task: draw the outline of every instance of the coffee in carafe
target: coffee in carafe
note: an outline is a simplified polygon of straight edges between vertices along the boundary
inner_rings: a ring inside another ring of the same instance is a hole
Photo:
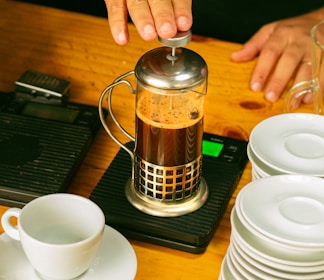
[[[117,139],[112,134],[105,121],[102,119],[103,125],[111,137],[131,155],[133,169],[132,176],[126,184],[126,196],[130,203],[138,209],[148,214],[159,216],[177,216],[189,213],[198,209],[204,204],[208,195],[208,187],[201,174],[203,125],[204,113],[204,102],[207,86],[207,66],[205,62],[199,55],[192,51],[182,47],[190,41],[191,32],[180,32],[175,38],[159,40],[167,46],[152,50],[142,56],[136,65],[134,73],[136,77],[136,90],[124,79],[125,75],[106,88],[102,94],[99,104],[99,113],[103,98],[108,92],[108,110],[111,106],[110,101],[113,87],[120,83],[126,83],[132,92],[136,94],[135,125],[135,137],[130,137],[135,143],[135,150],[130,150]],[[110,114],[119,128],[120,126],[110,109]]]
[[[192,98],[185,98],[181,96],[166,95],[156,98],[149,96],[140,96],[137,103],[136,114],[136,121],[137,127],[136,131],[137,137],[135,152],[137,155],[146,161],[161,166],[176,166],[188,163],[200,157],[202,147],[201,147],[203,132],[203,120],[202,107],[200,103],[193,104],[196,93],[190,92],[185,94]],[[170,107],[170,103],[172,107],[177,107],[176,111]]]

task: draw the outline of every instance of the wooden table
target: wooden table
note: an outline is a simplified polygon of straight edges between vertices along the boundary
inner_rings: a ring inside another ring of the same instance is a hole
[[[101,91],[118,76],[134,68],[140,56],[149,50],[160,46],[159,41],[145,42],[140,39],[133,26],[130,26],[131,42],[126,46],[119,46],[114,43],[109,30],[107,19],[101,18],[8,0],[0,0],[0,91],[12,91],[15,80],[27,69],[32,69],[70,80],[72,84],[71,91],[71,100],[82,103],[97,105]],[[208,132],[247,140],[251,131],[256,124],[269,116],[283,112],[282,101],[272,104],[264,100],[263,93],[255,93],[249,90],[249,81],[255,62],[238,64],[230,61],[230,54],[242,46],[205,37],[194,36],[192,41],[187,47],[199,53],[207,62],[209,69],[209,84],[205,110],[205,131]],[[206,251],[202,254],[196,255],[134,240],[130,241],[137,255],[138,265],[137,279],[187,279],[217,279],[223,257],[229,244],[230,228],[229,216],[238,191],[251,180],[251,167],[249,163],[229,204],[227,210]],[[88,197],[117,152],[119,148],[102,129],[101,129],[77,175],[69,188],[70,192]],[[128,131],[134,132],[134,122],[131,116],[135,101],[126,89],[121,88],[114,95],[113,106],[117,117]],[[0,217],[7,208],[0,205]]]

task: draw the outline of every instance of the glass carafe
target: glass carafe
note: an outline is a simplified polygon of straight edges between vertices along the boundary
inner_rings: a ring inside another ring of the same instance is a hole
[[[100,97],[99,108],[102,123],[108,134],[124,149],[130,154],[132,161],[132,176],[126,184],[126,196],[130,203],[138,209],[150,215],[163,216],[177,216],[189,213],[198,209],[204,204],[208,195],[208,186],[201,175],[202,169],[202,146],[204,111],[204,101],[207,89],[207,78],[208,74],[206,62],[196,53],[183,47],[190,41],[191,36],[190,32],[180,32],[175,38],[159,40],[167,46],[151,50],[142,56],[136,65],[135,70],[125,74],[118,78],[104,90]],[[113,88],[120,83],[126,83],[132,93],[136,94],[135,121],[135,138],[123,129],[112,112],[111,97]],[[134,150],[129,149],[113,135],[102,113],[102,101],[107,94],[109,114],[117,125],[134,143]],[[127,76],[135,74],[136,79],[136,89],[126,80]]]

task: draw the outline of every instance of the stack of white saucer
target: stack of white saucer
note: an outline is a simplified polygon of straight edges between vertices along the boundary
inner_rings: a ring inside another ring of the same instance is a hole
[[[251,133],[247,150],[248,157],[251,163],[252,169],[252,180],[258,179],[269,176],[283,174],[302,174],[320,177],[324,177],[324,116],[304,113],[289,113],[274,116],[266,119],[255,126]]]
[[[230,243],[222,264],[219,280],[238,280],[243,279],[252,280],[256,279],[273,280],[291,279],[292,280],[305,279],[309,280],[324,279],[324,180],[316,177],[303,175],[277,175],[255,180],[244,187],[239,194],[231,214],[231,221],[232,229]]]

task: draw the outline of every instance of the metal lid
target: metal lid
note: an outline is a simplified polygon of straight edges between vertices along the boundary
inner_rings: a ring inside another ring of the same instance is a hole
[[[143,55],[138,62],[135,68],[135,75],[139,81],[153,87],[161,89],[186,89],[195,88],[207,80],[207,65],[203,58],[195,52],[185,48],[178,48],[183,46],[189,42],[191,37],[191,31],[187,32],[179,32],[174,38],[168,39],[158,39],[164,44],[168,46],[151,50]]]

